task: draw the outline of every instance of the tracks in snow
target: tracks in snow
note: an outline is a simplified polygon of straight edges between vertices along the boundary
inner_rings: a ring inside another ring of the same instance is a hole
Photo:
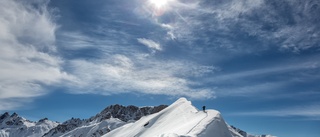
[[[206,112],[205,111],[206,115],[206,116],[199,121],[187,134],[188,134],[192,131],[197,127],[198,127],[198,126],[202,121],[208,117],[208,113]],[[199,112],[201,112],[200,110]]]

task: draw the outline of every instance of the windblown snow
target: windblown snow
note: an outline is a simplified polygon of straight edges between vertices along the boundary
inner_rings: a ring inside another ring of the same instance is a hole
[[[110,132],[102,137],[232,137],[227,125],[226,124],[218,111],[214,110],[207,110],[206,112],[198,111],[195,107],[190,104],[192,103],[184,98],[181,98],[175,102],[171,105],[165,109],[157,113],[147,116],[143,117],[139,120],[133,123],[127,124]]]

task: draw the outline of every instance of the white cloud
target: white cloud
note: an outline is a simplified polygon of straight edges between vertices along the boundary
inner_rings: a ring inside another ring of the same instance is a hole
[[[148,48],[152,50],[152,52],[161,51],[163,50],[161,45],[158,43],[153,41],[153,40],[143,38],[139,38],[137,39],[138,41],[139,42],[144,45],[148,47]]]
[[[97,62],[90,62],[83,60],[74,60],[70,62],[73,69],[73,74],[78,78],[77,82],[70,86],[80,89],[78,90],[69,91],[72,93],[89,93],[109,95],[123,93],[138,93],[159,95],[178,96],[186,96],[191,98],[200,99],[210,98],[214,97],[214,93],[212,90],[204,88],[192,88],[192,86],[199,85],[200,83],[190,80],[181,75],[180,72],[182,73],[188,71],[189,67],[192,67],[196,64],[187,64],[179,62],[169,61],[162,61],[143,58],[128,57],[124,55],[114,55],[108,58],[110,59],[95,61]],[[197,76],[205,73],[209,73],[210,69],[201,68],[201,70],[197,71]]]
[[[46,3],[34,1],[29,2],[6,0],[0,0],[0,29],[1,27],[0,36],[1,45],[0,56],[0,103],[5,101],[8,103],[1,103],[0,109],[12,109],[12,107],[19,107],[21,102],[12,102],[12,98],[30,98],[42,95],[48,92],[42,88],[42,84],[51,85],[69,77],[67,74],[61,71],[60,66],[63,60],[51,54],[56,52],[54,44],[55,40],[55,34],[56,26],[52,20],[50,13],[46,9]],[[40,5],[37,9],[31,5],[36,3]]]
[[[94,47],[94,39],[91,39],[91,38],[84,35],[80,32],[62,32],[64,33],[60,33],[61,37],[60,41],[63,42],[64,45],[63,45],[65,49],[74,50],[83,49],[87,48]]]
[[[15,98],[13,99],[0,99],[0,114],[3,111],[13,110],[17,108],[25,107],[24,105],[31,102],[30,100],[19,98],[20,99]]]

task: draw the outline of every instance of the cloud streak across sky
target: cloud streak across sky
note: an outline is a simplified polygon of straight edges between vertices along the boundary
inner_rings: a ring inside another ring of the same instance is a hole
[[[147,39],[143,38],[138,38],[137,41],[146,46],[150,49],[151,49],[154,54],[156,51],[162,51],[163,50],[160,44],[156,42],[155,42],[152,40]]]
[[[303,117],[310,120],[320,120],[320,112],[318,108],[320,107],[319,104],[318,105],[314,105],[300,106],[285,108],[277,110],[262,111],[252,112],[248,112],[236,113],[232,115],[243,116],[263,116],[282,117],[287,117],[298,116]]]

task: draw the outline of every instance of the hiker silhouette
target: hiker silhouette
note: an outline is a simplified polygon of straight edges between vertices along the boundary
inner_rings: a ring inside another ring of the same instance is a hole
[[[206,106],[204,106],[202,107],[203,111],[204,112],[205,112]]]

